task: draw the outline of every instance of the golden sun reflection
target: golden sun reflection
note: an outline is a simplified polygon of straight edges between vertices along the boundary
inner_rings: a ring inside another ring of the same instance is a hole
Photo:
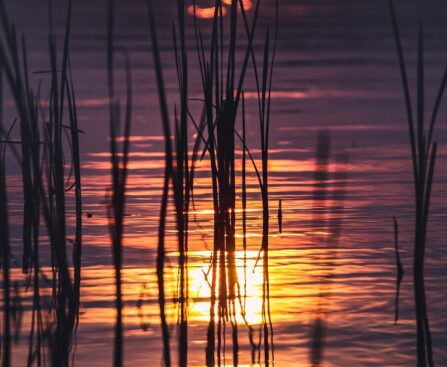
[[[192,16],[196,15],[200,19],[213,19],[215,12],[215,7],[212,0],[210,6],[204,6],[196,5],[194,8],[194,5],[189,5],[187,9],[188,14]],[[246,12],[251,9],[253,5],[252,0],[243,0],[243,5]],[[223,0],[223,5],[226,6],[231,6],[233,0]],[[224,7],[222,9],[222,16],[225,16],[227,13],[227,9]]]
[[[243,0],[243,5],[245,10],[248,10],[252,8],[253,4],[252,0]],[[233,0],[223,0],[223,4],[229,5],[230,6],[232,4]]]
[[[212,19],[214,16],[215,11],[215,7],[214,6],[208,7],[203,7],[197,6],[196,5],[195,10],[193,5],[189,5],[187,9],[188,14],[194,16],[194,14],[198,17],[196,18],[205,19]],[[222,15],[224,16],[228,13],[224,7],[222,10]]]
[[[246,322],[251,325],[260,324],[262,320],[262,294],[263,278],[262,267],[259,262],[255,268],[257,253],[253,251],[248,251],[246,265],[244,269],[244,253],[241,251],[236,251],[236,270],[240,297],[236,301],[235,309],[236,313],[236,322],[241,323]],[[196,265],[189,269],[189,276],[190,296],[192,300],[190,307],[190,319],[200,321],[209,321],[210,317],[210,303],[209,301],[211,296],[209,268],[208,263],[212,252],[201,252],[194,254],[203,257],[204,261],[196,263],[204,265]],[[217,284],[219,284],[219,276],[217,276]],[[245,320],[243,316],[245,310]],[[219,268],[216,273],[219,274]]]

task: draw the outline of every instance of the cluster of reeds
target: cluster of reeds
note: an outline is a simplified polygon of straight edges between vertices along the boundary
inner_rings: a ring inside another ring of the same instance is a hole
[[[165,145],[165,166],[163,190],[161,203],[157,257],[157,271],[159,294],[159,303],[163,340],[163,359],[166,366],[171,366],[169,330],[166,318],[165,306],[166,298],[164,286],[165,251],[165,228],[169,193],[169,189],[172,185],[175,210],[179,258],[179,275],[177,300],[179,305],[178,360],[179,366],[186,366],[188,362],[187,356],[188,348],[188,333],[187,318],[189,293],[188,288],[188,217],[192,187],[193,168],[189,163],[188,138],[188,123],[190,114],[188,106],[188,63],[185,30],[185,1],[177,1],[178,29],[173,25],[173,39],[179,94],[180,116],[177,115],[177,109],[174,110],[175,128],[174,140],[172,144],[170,116],[167,104],[159,46],[151,1],[147,0],[147,5],[154,64],[155,69]]]
[[[201,30],[194,15],[194,25],[204,98],[202,117],[198,126],[188,108],[188,63],[184,1],[178,0],[178,28],[174,27],[173,38],[179,93],[179,113],[174,109],[175,131],[173,144],[156,31],[150,0],[148,8],[154,59],[165,138],[166,164],[160,218],[157,269],[165,364],[170,365],[169,329],[166,321],[164,280],[165,250],[164,244],[169,188],[173,189],[179,252],[179,284],[177,301],[179,305],[178,356],[180,366],[187,366],[188,258],[188,217],[195,166],[202,143],[210,160],[214,213],[214,243],[212,261],[211,300],[206,363],[213,366],[216,355],[220,365],[223,351],[225,324],[230,319],[233,332],[233,363],[238,364],[238,326],[236,320],[236,301],[242,297],[236,271],[236,180],[235,157],[236,138],[241,139],[243,154],[243,248],[246,252],[246,153],[248,153],[256,171],[262,195],[263,219],[263,238],[260,250],[263,254],[264,272],[263,332],[266,365],[270,359],[267,321],[270,317],[268,302],[268,142],[270,119],[270,98],[277,34],[276,25],[273,52],[270,60],[270,35],[266,36],[261,80],[259,76],[253,44],[261,1],[256,6],[253,20],[250,26],[242,1],[234,0],[231,5],[230,32],[227,59],[224,63],[223,3],[216,1],[208,59]],[[0,44],[1,74],[5,76],[17,109],[20,140],[9,141],[14,125],[7,132],[2,119],[1,136],[4,147],[9,146],[21,166],[24,202],[23,217],[23,272],[32,273],[34,294],[28,365],[45,363],[45,343],[53,366],[68,366],[74,331],[77,325],[80,299],[82,228],[81,174],[76,106],[69,57],[71,2],[68,9],[62,59],[58,60],[50,3],[49,70],[42,72],[50,77],[50,91],[47,111],[42,106],[39,93],[35,94],[29,82],[25,38],[18,42],[14,26],[9,20],[2,0],[0,8],[4,43]],[[115,49],[114,42],[114,0],[108,0],[108,34],[107,61],[110,119],[110,138],[112,187],[110,194],[109,219],[116,287],[116,321],[114,347],[114,364],[119,367],[123,362],[122,286],[121,279],[125,199],[132,102],[130,67],[127,53],[123,51],[126,68],[127,84],[123,137],[120,136],[120,103],[115,94],[114,81]],[[243,98],[243,86],[250,58],[253,63],[259,102],[262,160],[262,178],[247,147],[245,129],[245,102]],[[4,295],[3,365],[10,365],[11,334],[8,217],[6,197],[5,149],[3,148],[1,172],[2,264]],[[39,256],[41,244],[41,215],[44,221],[51,250],[51,275],[52,300],[48,307],[54,317],[44,320],[42,313],[41,284],[43,277]],[[73,244],[73,260],[69,262],[67,253],[66,194],[74,189],[76,208],[76,223]],[[242,14],[247,41],[239,79],[236,65],[238,6]],[[188,134],[189,120],[195,125],[198,135],[191,158],[188,149]],[[237,111],[241,98],[243,102],[243,137],[236,131]],[[71,172],[66,172],[64,137],[70,149]],[[216,331],[216,304],[218,317]],[[73,265],[73,278],[69,269]]]
[[[157,270],[159,287],[159,301],[164,349],[164,364],[170,366],[169,331],[165,314],[164,267],[165,256],[164,235],[170,186],[173,190],[179,246],[179,299],[180,304],[179,333],[179,365],[187,365],[187,327],[186,316],[188,292],[187,277],[187,238],[189,201],[193,198],[192,185],[196,161],[207,155],[209,159],[214,215],[214,234],[210,273],[212,279],[207,281],[211,288],[210,311],[206,352],[207,366],[221,365],[225,342],[225,329],[227,321],[231,322],[232,334],[233,365],[238,365],[238,325],[236,319],[237,301],[245,315],[236,268],[236,179],[235,152],[237,139],[241,140],[243,155],[242,190],[243,224],[243,249],[246,250],[246,154],[249,154],[257,175],[262,195],[263,221],[263,234],[260,252],[263,256],[264,282],[263,323],[261,332],[264,336],[264,357],[266,366],[272,358],[271,347],[272,331],[268,301],[269,294],[268,267],[269,204],[268,191],[268,161],[271,93],[278,29],[278,2],[276,2],[276,22],[272,48],[269,30],[265,38],[262,69],[259,77],[254,42],[261,1],[256,3],[251,24],[248,19],[242,0],[233,0],[230,5],[228,24],[224,23],[223,1],[215,1],[209,43],[205,40],[196,13],[196,3],[193,1],[193,15],[195,42],[201,80],[203,112],[198,125],[188,109],[188,59],[185,35],[185,1],[177,0],[178,16],[178,29],[174,27],[173,38],[180,102],[180,117],[174,107],[175,132],[173,149],[172,143],[170,115],[167,104],[160,53],[151,1],[147,0],[151,39],[165,141],[165,174],[160,217]],[[246,76],[250,61],[252,61],[257,88],[261,139],[262,163],[262,178],[246,145],[245,124],[245,106],[243,92]],[[246,37],[241,65],[237,65],[238,31],[237,26],[240,11]],[[197,132],[197,138],[189,160],[187,128],[191,122]],[[243,107],[243,137],[235,130],[241,100]]]
[[[0,149],[0,250],[3,290],[3,299],[2,340],[2,366],[9,366],[11,358],[10,355],[11,332],[10,317],[10,268],[9,255],[10,251],[9,232],[8,210],[7,199],[7,187],[5,161],[5,149]],[[0,136],[3,138],[7,135],[3,124],[3,70],[0,62]]]
[[[80,159],[76,105],[69,61],[71,2],[69,2],[62,58],[59,64],[52,24],[50,3],[49,70],[44,72],[50,76],[50,90],[47,110],[42,107],[39,90],[36,94],[30,84],[25,37],[18,38],[14,24],[9,20],[4,2],[0,0],[0,11],[2,39],[0,43],[0,60],[2,75],[5,79],[16,108],[19,131],[19,140],[10,140],[14,124],[7,131],[2,120],[1,138],[5,148],[9,146],[15,158],[19,161],[21,168],[24,201],[22,234],[23,244],[22,270],[33,279],[33,305],[29,341],[28,365],[46,363],[44,344],[46,344],[50,363],[55,366],[68,366],[73,337],[78,322],[81,272],[82,216]],[[7,232],[7,217],[4,158],[6,149],[2,150],[2,185],[5,195],[1,200],[5,225],[2,229],[5,233],[3,251],[4,299],[3,366],[9,366],[11,362],[10,347],[10,305],[8,269],[10,256]],[[50,247],[52,272],[52,302],[47,305],[50,317],[44,321],[42,313],[41,284],[45,278],[40,267],[40,249],[42,245],[40,226],[42,214]],[[76,221],[75,236],[73,240],[73,260],[69,261],[67,251],[66,196],[74,188],[74,198],[76,205]],[[66,172],[66,151],[64,139],[69,142],[71,170]],[[72,277],[70,271],[71,263],[74,269]]]
[[[416,89],[417,101],[417,112],[414,118],[406,67],[394,4],[392,0],[389,0],[390,11],[404,93],[408,126],[410,136],[413,176],[415,191],[415,227],[413,272],[415,311],[417,330],[417,365],[421,367],[427,365],[434,366],[431,336],[426,298],[424,272],[427,231],[430,203],[437,152],[437,145],[433,138],[434,129],[440,105],[447,81],[447,68],[441,81],[428,127],[425,116],[425,93],[424,76],[425,70],[424,59],[423,27],[421,22],[419,26],[417,57],[417,85]]]

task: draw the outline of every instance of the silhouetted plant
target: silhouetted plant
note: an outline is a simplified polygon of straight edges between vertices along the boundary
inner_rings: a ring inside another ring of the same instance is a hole
[[[121,110],[120,100],[115,96],[114,69],[115,61],[114,28],[115,17],[114,0],[108,0],[107,42],[107,71],[109,106],[109,132],[111,160],[111,171],[112,185],[109,209],[109,229],[112,241],[112,253],[115,276],[116,297],[115,298],[116,320],[114,334],[114,342],[113,365],[119,367],[123,365],[123,329],[122,312],[123,308],[122,291],[122,274],[124,222],[126,197],[126,184],[128,173],[129,150],[132,118],[132,83],[129,56],[124,50],[124,57],[126,80],[126,91],[123,134],[120,140]],[[122,150],[120,153],[119,144],[122,139]]]
[[[414,295],[417,331],[417,366],[422,367],[427,365],[434,366],[432,345],[426,298],[424,272],[426,243],[429,209],[435,164],[437,153],[437,143],[433,141],[433,136],[435,124],[447,79],[447,68],[441,81],[430,122],[427,131],[425,119],[424,51],[422,22],[419,26],[417,58],[417,113],[414,119],[405,62],[393,0],[389,0],[389,4],[393,29],[396,45],[405,101],[410,138],[415,192],[415,217],[414,259],[413,268]]]

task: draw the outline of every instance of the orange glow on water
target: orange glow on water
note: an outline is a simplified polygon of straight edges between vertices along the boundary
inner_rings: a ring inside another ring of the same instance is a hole
[[[196,15],[198,19],[211,19],[214,17],[215,11],[215,6],[205,7],[198,6],[194,7],[194,5],[189,5],[187,9],[188,14],[192,16]],[[227,12],[226,8],[222,8],[222,14],[224,17],[227,13]]]
[[[246,293],[241,295],[241,300],[236,302],[236,319],[238,323],[244,323],[243,312],[245,308],[245,320],[250,324],[260,324],[262,317],[262,287],[263,281],[262,266],[255,267],[257,253],[253,252],[248,254],[247,267],[247,277],[245,282],[244,274],[243,253],[239,251],[236,256],[237,277],[241,290],[246,289]],[[205,266],[197,264],[189,269],[190,297],[194,300],[191,306],[190,316],[192,320],[205,321],[209,321],[210,317],[210,308],[209,301],[211,294],[208,277],[206,275],[209,269]],[[203,258],[202,264],[207,264],[207,260],[211,255],[211,253],[196,253]],[[219,284],[219,276],[217,276],[217,284]]]
[[[251,0],[245,0],[241,1],[243,2],[244,9],[247,10],[251,9],[253,5],[253,1]],[[231,6],[234,0],[223,0],[223,4],[225,4],[229,6]],[[238,2],[239,5],[239,1],[237,0]]]
[[[202,6],[196,5],[194,8],[194,5],[189,5],[187,9],[188,14],[192,16],[196,15],[200,19],[213,19],[215,12],[215,7],[212,3],[210,6]],[[222,16],[226,16],[228,12],[226,6],[231,6],[233,1],[234,0],[223,0]],[[244,11],[250,10],[253,6],[252,0],[243,0]],[[210,2],[213,3],[213,1]]]

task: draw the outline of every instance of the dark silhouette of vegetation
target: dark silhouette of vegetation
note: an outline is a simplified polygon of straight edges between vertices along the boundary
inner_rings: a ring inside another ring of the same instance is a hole
[[[77,215],[82,217],[80,201],[80,169],[77,126],[73,87],[69,72],[69,50],[71,5],[69,1],[61,64],[60,68],[57,63],[55,40],[50,16],[49,51],[50,63],[50,90],[48,116],[43,133],[40,128],[42,111],[38,95],[33,92],[28,80],[27,49],[24,36],[19,43],[13,23],[9,21],[5,6],[2,0],[0,7],[3,40],[0,46],[0,60],[18,115],[20,138],[18,142],[8,140],[14,124],[5,136],[5,144],[9,145],[15,158],[19,160],[22,176],[24,207],[23,249],[22,270],[27,274],[33,267],[33,300],[32,323],[29,338],[28,366],[32,365],[36,359],[38,366],[44,363],[43,350],[44,340],[49,350],[48,354],[52,365],[68,366],[73,334],[76,327],[79,309],[81,225],[78,219],[77,224],[73,264],[74,264],[75,282],[71,280],[67,255],[66,209],[65,199],[66,193],[71,190],[66,187],[66,179],[63,142],[63,131],[68,128],[72,131],[69,143],[72,149],[71,160],[75,173],[74,184],[70,187],[75,187]],[[39,236],[40,214],[43,214],[50,245],[52,264],[52,285],[53,297],[50,313],[51,317],[44,326],[41,311],[40,282],[42,278],[39,263]],[[64,125],[64,107],[67,103],[69,98],[70,126]],[[6,307],[4,315],[9,329],[10,307]],[[4,356],[5,365],[10,365],[9,345]],[[14,148],[14,144],[20,145],[20,152]],[[43,180],[43,168],[46,172],[46,176]],[[9,343],[10,335],[8,330],[7,343]],[[4,255],[10,257],[8,250]],[[51,14],[51,2],[49,8]]]
[[[204,284],[210,291],[204,358],[207,366],[239,365],[243,346],[242,331],[247,333],[252,365],[275,366],[275,339],[270,301],[271,213],[277,209],[278,238],[283,238],[283,200],[270,191],[270,168],[273,87],[279,34],[279,0],[264,8],[268,2],[260,0],[250,2],[251,16],[244,0],[216,0],[211,8],[210,28],[206,34],[194,0],[190,8],[185,0],[175,0],[176,19],[172,27],[172,58],[176,75],[175,96],[171,107],[164,76],[164,61],[153,0],[146,0],[149,36],[158,96],[164,144],[164,167],[159,214],[156,265],[163,365],[186,367],[191,363],[189,325],[190,302],[190,228],[196,224],[194,188],[197,167],[205,160],[212,199],[212,243],[208,271],[204,271]],[[83,230],[83,208],[81,158],[81,135],[70,55],[72,12],[72,1],[68,0],[61,47],[57,47],[52,4],[49,0],[48,67],[32,74],[44,78],[35,89],[31,82],[26,38],[18,32],[9,17],[4,0],[0,0],[0,253],[2,307],[0,351],[2,367],[15,365],[14,343],[19,343],[24,322],[29,322],[25,355],[17,357],[29,367],[66,367],[73,365],[81,305]],[[418,367],[435,366],[424,277],[430,203],[438,147],[434,138],[436,121],[447,82],[447,67],[440,83],[430,121],[425,121],[425,76],[423,27],[418,28],[416,114],[414,114],[404,55],[393,0],[388,0],[402,81],[410,138],[415,198],[415,219],[413,273]],[[106,49],[111,185],[107,192],[107,215],[113,265],[115,322],[113,336],[113,366],[118,367],[125,365],[124,338],[123,260],[131,137],[133,98],[130,58],[127,50],[116,46],[116,1],[108,0]],[[309,337],[309,362],[316,367],[323,363],[337,253],[343,225],[347,189],[349,156],[344,152],[335,154],[335,169],[331,172],[331,136],[328,130],[318,132],[312,200],[312,238],[324,251],[323,258],[327,271],[318,281],[318,304]],[[261,319],[258,325],[251,325],[247,319],[247,272],[256,270],[262,266]],[[11,216],[9,193],[13,191],[9,183],[9,156],[18,162],[20,179],[19,261],[15,257],[15,217]],[[258,194],[260,233],[254,269],[248,269],[251,230],[249,210],[254,191]],[[174,296],[170,297],[166,273],[169,262],[167,227],[172,214],[177,246]],[[404,273],[399,251],[399,227],[394,216],[394,242],[396,262],[395,324],[399,319],[399,294]],[[142,331],[150,330],[149,313],[144,310],[145,298],[152,299],[145,283],[135,304]],[[254,87],[255,125],[249,127],[247,81],[251,76]],[[126,89],[120,97],[115,77],[122,56]],[[272,23],[262,35],[260,13],[265,9],[271,10]],[[13,119],[5,121],[4,104],[8,97],[12,102]],[[256,151],[248,149],[251,135],[259,134],[260,146]],[[168,317],[171,307],[177,311],[177,324],[172,326]],[[15,279],[16,267],[24,273],[25,285]],[[192,80],[192,63],[198,63],[199,78]],[[191,98],[192,85],[199,85],[198,98]],[[42,84],[48,84],[48,94],[41,98]],[[256,181],[255,190],[250,187],[251,170]],[[273,198],[279,202],[277,208],[270,205]],[[238,269],[243,260],[243,278]],[[188,24],[187,12],[192,15]]]
[[[193,6],[196,48],[199,64],[203,97],[203,115],[198,126],[188,109],[188,60],[185,37],[184,1],[177,2],[179,28],[173,27],[174,51],[180,100],[180,115],[178,120],[174,107],[175,126],[174,149],[171,145],[170,125],[158,43],[151,2],[148,0],[149,21],[151,39],[165,141],[165,175],[160,216],[157,270],[165,365],[170,365],[169,332],[165,316],[164,265],[165,260],[164,229],[166,220],[169,184],[172,180],[179,248],[179,298],[180,305],[179,336],[179,365],[186,365],[187,331],[186,313],[187,305],[187,237],[189,202],[193,195],[193,185],[194,169],[201,143],[205,143],[200,160],[208,153],[210,164],[214,213],[214,243],[211,264],[211,282],[210,320],[208,331],[206,354],[207,365],[221,364],[224,348],[225,323],[230,320],[232,331],[232,346],[233,364],[238,365],[238,325],[236,319],[236,305],[238,300],[243,311],[244,305],[241,300],[239,281],[236,270],[236,189],[235,144],[237,138],[243,142],[243,218],[246,210],[245,156],[247,152],[254,165],[254,161],[246,145],[245,126],[242,138],[236,130],[237,111],[243,92],[243,86],[250,56],[255,63],[253,41],[261,1],[257,2],[251,27],[248,22],[243,1],[234,0],[230,6],[228,33],[224,32],[223,5],[221,1],[215,2],[210,41],[206,47],[197,19],[195,2]],[[256,71],[258,90],[263,146],[263,184],[258,170],[256,170],[263,196],[264,217],[262,250],[264,254],[265,288],[268,282],[268,266],[266,245],[268,241],[268,199],[267,182],[268,141],[270,118],[270,99],[277,35],[276,27],[273,53],[271,57],[269,31],[265,43],[262,88]],[[239,73],[239,80],[236,80],[237,20],[239,9],[242,15],[248,41]],[[198,132],[189,167],[187,144],[187,126],[190,119]],[[263,327],[266,365],[270,360],[268,326],[272,331],[271,322],[266,321]],[[264,301],[264,319],[269,320],[268,295]],[[246,227],[245,223],[243,248],[246,253]],[[224,34],[230,34],[228,44],[224,44]],[[223,61],[227,50],[227,61]],[[244,258],[246,270],[246,254]]]
[[[417,367],[434,366],[431,336],[427,306],[424,275],[427,229],[430,203],[437,149],[437,143],[433,141],[433,133],[439,108],[447,80],[447,67],[442,80],[437,95],[431,119],[427,130],[425,119],[425,90],[424,75],[425,71],[424,60],[423,26],[419,24],[417,59],[417,86],[416,90],[417,100],[417,113],[414,119],[406,67],[394,4],[392,0],[389,0],[389,4],[393,29],[396,45],[406,107],[408,125],[410,137],[415,193],[415,229],[413,275],[415,310],[417,329]]]
[[[163,360],[166,367],[171,366],[170,345],[170,334],[165,312],[166,302],[164,277],[165,259],[165,231],[169,189],[169,185],[173,172],[173,151],[171,141],[171,137],[170,124],[162,69],[157,35],[153,9],[151,0],[147,0],[148,15],[151,41],[158,92],[160,109],[164,136],[165,148],[165,160],[164,179],[160,213],[160,219],[158,233],[157,266],[158,292],[159,290],[158,300],[160,312],[163,348]]]
[[[119,99],[115,96],[114,81],[115,49],[114,44],[114,0],[109,0],[108,4],[107,53],[107,72],[109,99],[109,107],[110,121],[109,125],[110,131],[111,172],[112,184],[109,212],[109,225],[112,242],[112,251],[115,274],[116,297],[115,301],[116,319],[114,337],[114,344],[113,365],[116,367],[122,366],[124,361],[123,350],[123,329],[122,312],[123,308],[122,291],[122,279],[121,275],[123,256],[123,244],[124,222],[126,195],[126,183],[128,172],[129,151],[132,117],[132,82],[129,57],[125,50],[123,52],[125,65],[126,79],[126,92],[122,146],[122,151],[119,152],[121,109]]]
[[[11,365],[11,336],[10,313],[10,268],[9,255],[10,251],[9,232],[7,196],[6,171],[5,165],[5,150],[0,148],[0,240],[1,262],[3,290],[3,302],[2,309],[3,313],[2,328],[2,366],[7,367]],[[0,135],[3,139],[6,133],[3,124],[3,69],[0,65]]]

